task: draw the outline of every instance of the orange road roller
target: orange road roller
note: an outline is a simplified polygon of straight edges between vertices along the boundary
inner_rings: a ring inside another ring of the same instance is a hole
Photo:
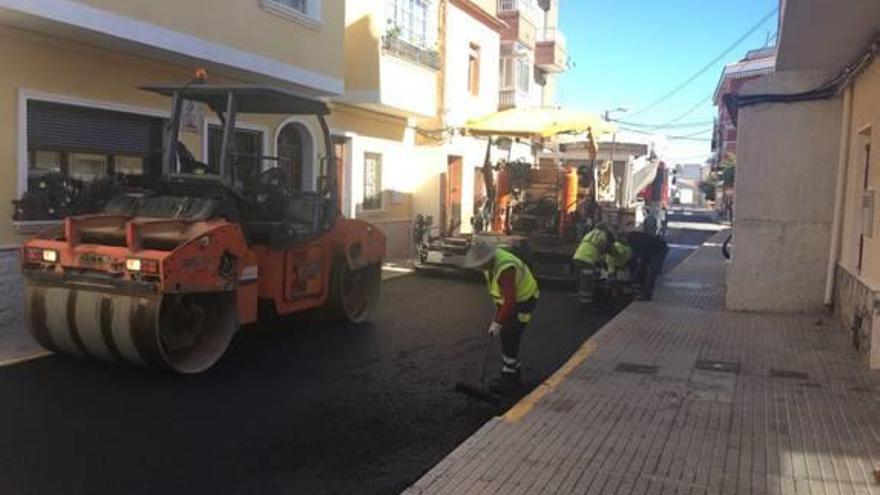
[[[29,330],[40,345],[55,352],[184,373],[200,373],[218,361],[241,326],[258,321],[258,314],[286,315],[320,307],[336,319],[360,324],[372,317],[379,295],[386,241],[382,232],[368,223],[343,217],[339,210],[336,162],[326,117],[330,113],[327,104],[276,88],[261,86],[217,86],[197,82],[179,86],[154,86],[142,88],[171,98],[172,105],[161,152],[161,169],[144,175],[136,186],[124,183],[103,201],[101,210],[65,218],[61,226],[26,242],[21,250]],[[294,180],[297,164],[279,157],[249,155],[237,149],[234,131],[238,114],[298,115],[318,121],[325,149],[312,190],[303,190]],[[212,111],[222,124],[222,143],[215,163],[200,163],[185,145],[188,137],[182,123],[203,111]]]

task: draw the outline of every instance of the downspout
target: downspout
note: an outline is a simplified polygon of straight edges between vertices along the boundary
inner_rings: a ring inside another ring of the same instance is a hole
[[[833,214],[831,238],[831,247],[827,263],[824,302],[826,306],[832,306],[835,286],[836,269],[840,254],[842,239],[843,218],[849,155],[849,150],[853,101],[853,89],[851,84],[844,89],[843,112],[841,127],[840,146],[835,191],[835,200]]]

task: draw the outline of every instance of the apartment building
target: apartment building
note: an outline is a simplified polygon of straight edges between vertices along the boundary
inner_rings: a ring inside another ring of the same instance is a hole
[[[389,237],[389,257],[404,257],[411,253],[411,224],[416,214],[431,216],[439,230],[448,233],[469,232],[475,206],[480,202],[483,188],[477,169],[483,164],[488,141],[460,135],[460,130],[468,120],[514,106],[503,102],[512,95],[516,106],[553,105],[553,77],[566,68],[567,59],[562,38],[556,29],[558,2],[485,0],[351,0],[347,1],[345,56],[346,91],[333,110],[357,109],[359,117],[338,128],[347,140],[350,176],[345,212],[378,224]],[[493,157],[533,159],[531,143],[514,143],[505,150],[493,148]],[[379,136],[370,129],[379,120],[390,134]]]
[[[753,81],[763,76],[774,72],[776,60],[776,47],[768,47],[748,51],[741,60],[726,65],[718,82],[712,100],[718,111],[713,131],[712,146],[712,161],[714,170],[719,171],[736,165],[737,129],[727,103],[731,97],[738,95],[746,83]],[[715,205],[718,211],[726,218],[730,218],[733,212],[735,195],[733,184],[725,182],[722,177],[716,189]]]
[[[53,223],[36,218],[13,222],[12,200],[21,197],[35,177],[51,171],[88,182],[109,173],[138,176],[159,168],[164,120],[168,115],[169,101],[136,88],[145,84],[184,83],[193,79],[196,68],[206,68],[211,83],[248,83],[271,84],[314,97],[331,97],[343,94],[345,83],[343,47],[344,11],[342,2],[311,0],[203,0],[138,2],[119,0],[0,0],[0,60],[5,68],[0,75],[0,170],[7,179],[0,182],[0,246],[18,245],[24,236]],[[243,120],[235,136],[242,147],[258,155],[284,154],[305,188],[314,187],[318,158],[317,134],[292,119]],[[184,140],[194,156],[206,162],[219,137],[211,118],[203,116],[189,125]]]
[[[0,59],[7,67],[0,80],[0,157],[12,180],[0,183],[0,246],[15,246],[26,236],[58,221],[50,218],[13,221],[12,200],[20,198],[37,175],[53,171],[86,182],[106,174],[144,175],[159,168],[169,101],[136,88],[153,83],[187,83],[199,67],[207,70],[210,83],[271,84],[331,102],[329,119],[340,181],[342,213],[373,222],[388,235],[388,258],[406,258],[412,253],[411,226],[416,214],[432,215],[437,225],[467,232],[473,208],[483,189],[474,170],[483,163],[486,141],[462,136],[458,130],[468,120],[508,107],[511,89],[516,106],[552,105],[555,76],[567,66],[563,39],[556,29],[557,2],[530,0],[207,0],[136,2],[120,0],[0,0]],[[321,132],[310,119],[293,116],[283,118],[242,116],[235,137],[239,150],[256,155],[280,157],[301,189],[315,189],[324,158]],[[183,139],[195,158],[209,162],[220,138],[217,120],[196,111]],[[512,144],[513,150],[493,151],[498,156],[531,158],[531,143]]]
[[[738,201],[733,227],[736,246],[728,274],[727,305],[732,309],[754,311],[813,311],[832,307],[865,364],[880,370],[880,222],[876,197],[880,184],[880,168],[875,147],[880,126],[880,38],[880,4],[872,0],[848,0],[817,2],[781,1],[778,51],[774,73],[745,84],[736,99],[734,120],[738,128],[736,190]]]

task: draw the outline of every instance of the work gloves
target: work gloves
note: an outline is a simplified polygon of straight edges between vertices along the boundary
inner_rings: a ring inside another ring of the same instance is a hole
[[[501,331],[503,327],[501,324],[493,321],[490,326],[488,330],[488,335],[494,337],[495,337],[499,336]]]

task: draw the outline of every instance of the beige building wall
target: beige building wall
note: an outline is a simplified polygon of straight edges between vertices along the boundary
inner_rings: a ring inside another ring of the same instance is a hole
[[[860,359],[872,369],[880,369],[880,221],[876,196],[880,186],[880,133],[880,63],[875,60],[855,80],[849,91],[851,98],[851,117],[844,127],[850,131],[844,140],[847,144],[843,173],[842,224],[840,228],[840,251],[834,279],[833,296],[834,311],[845,330],[852,335],[852,341]],[[874,204],[864,201],[866,191],[875,198]],[[870,155],[865,148],[870,144]]]
[[[78,0],[78,2],[112,13],[132,18],[275,59],[282,62],[309,70],[339,78],[343,78],[343,47],[340,41],[343,37],[345,1],[333,0],[320,2],[320,16],[313,21],[304,16],[299,22],[291,15],[282,15],[271,8],[272,0],[158,0],[142,1],[120,0]]]
[[[18,245],[23,239],[12,227],[12,201],[24,192],[18,178],[27,171],[27,163],[22,161],[21,144],[26,144],[20,123],[19,107],[23,94],[37,94],[67,101],[75,101],[93,106],[124,108],[153,115],[167,115],[169,105],[167,99],[136,89],[142,84],[152,82],[185,81],[193,77],[189,68],[172,66],[10,28],[0,28],[0,65],[12,69],[0,73],[0,151],[0,174],[7,179],[0,182],[0,246]],[[197,156],[201,153],[199,139],[188,143]]]
[[[840,98],[794,104],[762,104],[739,109],[736,189],[737,203],[733,227],[735,247],[728,275],[727,305],[732,310],[798,312],[823,310],[825,270],[829,252],[842,106]],[[747,85],[743,94],[765,94],[792,93],[818,86],[827,79],[827,74],[784,72],[765,77]]]
[[[852,115],[850,127],[849,146],[843,228],[841,242],[841,254],[840,265],[856,274],[859,255],[859,242],[865,220],[862,205],[866,165],[868,170],[868,189],[880,191],[880,63],[876,59],[855,82],[853,89]],[[880,215],[875,215],[871,226],[876,235],[864,237],[864,252],[862,256],[862,269],[859,275],[863,280],[874,287],[880,287]],[[872,144],[870,163],[866,163],[865,144]]]

